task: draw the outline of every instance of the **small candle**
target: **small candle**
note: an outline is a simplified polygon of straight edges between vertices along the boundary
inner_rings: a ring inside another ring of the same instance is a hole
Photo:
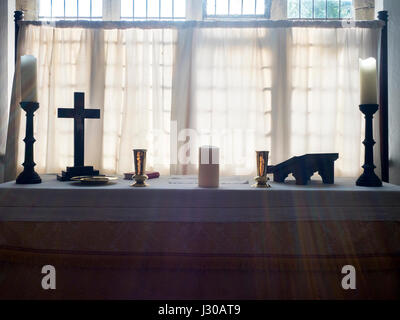
[[[364,60],[360,59],[360,96],[361,104],[377,104],[377,66],[375,58],[369,58]]]
[[[219,187],[219,148],[214,147],[210,146],[204,146],[199,148],[199,173],[198,177],[199,187],[208,188],[215,188]]]
[[[21,56],[21,102],[38,102],[37,95],[37,59],[33,56],[29,55]]]

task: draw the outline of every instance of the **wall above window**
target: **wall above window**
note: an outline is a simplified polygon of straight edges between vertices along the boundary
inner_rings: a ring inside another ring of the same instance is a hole
[[[16,10],[23,11],[24,11],[24,16],[25,20],[36,20],[38,19],[39,5],[39,0],[16,0]]]

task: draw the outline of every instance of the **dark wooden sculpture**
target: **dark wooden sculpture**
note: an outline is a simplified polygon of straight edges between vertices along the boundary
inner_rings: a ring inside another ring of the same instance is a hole
[[[334,184],[334,163],[340,155],[336,153],[334,154],[309,154],[298,157],[294,157],[278,165],[268,167],[268,173],[273,173],[274,177],[274,182],[283,183],[290,173],[296,178],[296,185],[306,185],[309,181],[315,172],[318,172],[322,179],[324,184]]]
[[[85,119],[100,119],[100,109],[85,109],[84,104],[84,93],[75,93],[74,98],[74,109],[58,108],[58,118],[74,118],[74,167],[68,167],[67,171],[63,171],[61,176],[56,177],[61,181],[70,181],[72,177],[81,176],[98,176],[100,172],[96,170],[91,166],[84,166],[84,146],[85,124]]]

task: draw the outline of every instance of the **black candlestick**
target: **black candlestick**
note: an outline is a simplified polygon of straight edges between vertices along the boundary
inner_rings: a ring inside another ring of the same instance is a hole
[[[365,116],[366,125],[365,126],[365,139],[363,143],[365,147],[365,163],[363,167],[364,172],[357,181],[356,184],[357,186],[370,187],[382,187],[382,182],[379,177],[375,174],[374,169],[377,167],[374,165],[373,154],[373,148],[376,143],[373,138],[373,115],[378,111],[379,107],[377,104],[364,104],[360,106],[360,110]]]
[[[36,165],[34,162],[34,150],[33,146],[36,140],[34,139],[33,130],[33,121],[34,113],[39,107],[39,103],[35,102],[21,102],[21,107],[26,113],[26,136],[24,140],[25,144],[25,160],[23,164],[24,170],[18,177],[16,181],[17,184],[38,184],[42,182],[40,176],[35,172],[34,168]]]

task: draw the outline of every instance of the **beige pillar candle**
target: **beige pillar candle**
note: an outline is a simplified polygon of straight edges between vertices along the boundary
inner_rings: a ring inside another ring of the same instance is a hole
[[[38,102],[37,93],[37,59],[33,56],[29,55],[21,56],[21,102]]]
[[[210,146],[204,146],[199,148],[199,173],[198,177],[199,187],[208,188],[215,188],[219,187],[219,148],[214,147]]]
[[[369,58],[365,60],[360,59],[360,92],[361,104],[377,104],[377,66],[375,58]]]

